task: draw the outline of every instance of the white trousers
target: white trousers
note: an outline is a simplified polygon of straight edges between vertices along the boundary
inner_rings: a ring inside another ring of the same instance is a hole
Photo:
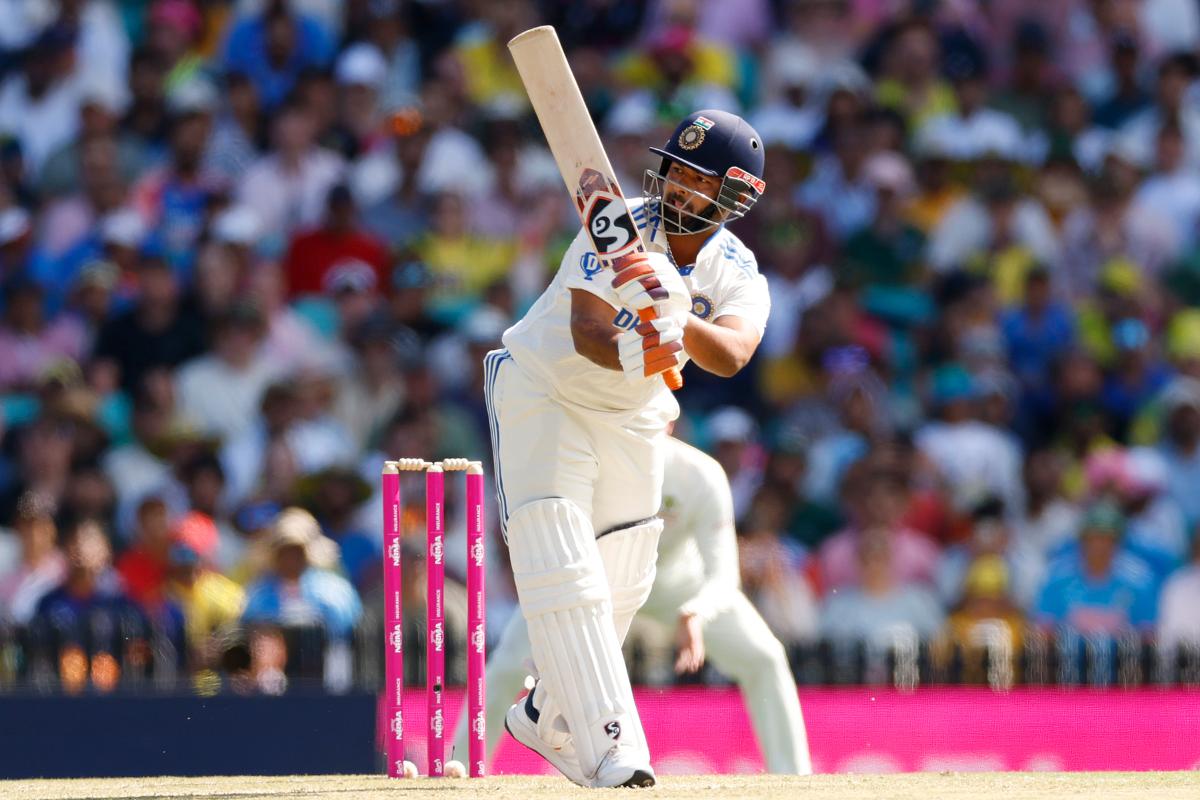
[[[731,594],[726,604],[703,628],[708,661],[738,685],[744,699],[769,772],[783,774],[811,774],[812,768],[805,727],[796,689],[784,649],[746,597],[740,591]],[[524,663],[531,657],[525,619],[514,613],[488,660],[486,673],[487,691],[487,757],[490,763],[503,731],[504,714],[524,687],[525,677],[530,673]],[[455,759],[463,760],[468,746],[464,712],[460,717],[454,742]],[[649,613],[648,607],[642,613],[673,629],[678,620],[662,612]]]
[[[492,351],[485,357],[485,388],[495,463],[496,485],[501,522],[505,525],[510,514],[529,502],[556,496],[574,501],[592,523],[596,534],[657,515],[660,506],[663,474],[665,425],[660,421],[584,409],[558,401],[528,378],[505,350]]]

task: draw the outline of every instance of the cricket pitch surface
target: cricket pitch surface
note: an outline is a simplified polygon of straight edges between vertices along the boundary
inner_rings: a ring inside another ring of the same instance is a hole
[[[377,800],[407,798],[454,798],[500,800],[615,797],[685,800],[701,798],[777,798],[825,800],[1027,800],[1046,798],[1077,798],[1185,800],[1200,799],[1200,772],[1077,773],[923,773],[880,775],[820,775],[808,777],[765,775],[720,775],[660,776],[658,785],[652,789],[603,791],[579,789],[558,776],[498,776],[481,779],[436,779],[390,780],[380,775],[267,777],[139,778],[0,781],[0,796],[9,800],[145,800],[160,798],[207,800],[274,800],[278,798],[308,798],[312,800]]]

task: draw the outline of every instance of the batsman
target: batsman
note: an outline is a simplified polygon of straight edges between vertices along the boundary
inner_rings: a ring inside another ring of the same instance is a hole
[[[751,251],[724,225],[747,214],[765,190],[763,145],[755,130],[740,117],[720,110],[701,110],[683,119],[664,146],[649,148],[662,162],[644,175],[642,199],[628,203],[640,244],[612,270],[602,269],[599,242],[621,237],[619,216],[591,202],[584,227],[568,249],[552,282],[526,315],[503,335],[503,348],[486,355],[485,373],[499,509],[536,672],[531,698],[510,707],[504,725],[518,742],[540,754],[573,782],[588,787],[651,787],[656,780],[620,647],[634,615],[646,600],[654,583],[668,426],[680,412],[664,378],[689,361],[718,376],[732,376],[748,363],[762,338],[769,311],[769,292]]]
[[[803,717],[785,649],[740,588],[738,552],[731,487],[721,466],[711,457],[674,437],[667,437],[662,514],[664,522],[653,590],[638,616],[676,629],[677,673],[695,672],[708,660],[740,688],[769,773],[808,775],[813,772]],[[499,742],[502,718],[525,682],[530,652],[525,620],[514,613],[488,660],[485,676],[488,688],[486,757],[492,758]],[[454,753],[468,752],[468,715],[465,707],[458,722]]]

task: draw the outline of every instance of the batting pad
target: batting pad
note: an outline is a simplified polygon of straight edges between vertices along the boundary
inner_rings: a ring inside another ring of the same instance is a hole
[[[656,517],[604,533],[596,541],[607,577],[612,597],[614,626],[619,640],[623,643],[635,615],[649,596],[655,578],[658,541],[664,526],[663,520]]]
[[[609,584],[590,522],[574,502],[561,498],[549,498],[524,505],[510,516],[508,524],[510,559],[522,612],[526,620],[533,657],[543,686],[568,724],[583,774],[593,776],[604,756],[616,743],[628,743],[640,747],[644,741],[637,719],[632,692],[613,621]]]

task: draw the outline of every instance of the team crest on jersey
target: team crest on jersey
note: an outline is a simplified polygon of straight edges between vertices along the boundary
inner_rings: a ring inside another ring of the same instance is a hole
[[[608,736],[613,740],[619,740],[621,733],[621,727],[618,721],[614,720],[605,725],[604,729]]]
[[[580,259],[580,268],[584,275],[584,279],[590,281],[594,275],[598,273],[602,267],[597,256],[594,252],[588,251],[583,254]]]
[[[713,309],[713,300],[704,294],[694,294],[692,297],[692,314],[702,319],[706,320],[711,316]]]
[[[698,121],[690,125],[681,132],[678,139],[678,143],[681,148],[688,151],[696,149],[703,143],[706,133],[706,128],[698,124]]]

